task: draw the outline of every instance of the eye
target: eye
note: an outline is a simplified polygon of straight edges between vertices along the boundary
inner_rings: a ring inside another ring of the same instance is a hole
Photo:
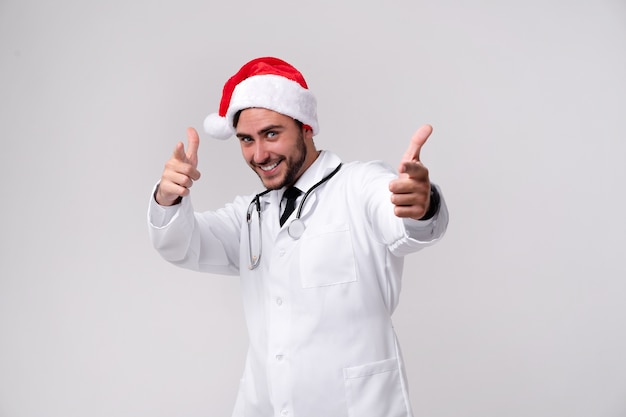
[[[270,139],[275,138],[278,136],[278,132],[274,131],[268,131],[266,135],[266,137]]]
[[[252,143],[253,141],[253,139],[249,136],[240,136],[240,138],[239,138],[242,143]]]

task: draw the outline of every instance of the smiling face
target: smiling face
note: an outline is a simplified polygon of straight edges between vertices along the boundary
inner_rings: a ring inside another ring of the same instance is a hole
[[[261,108],[251,108],[241,111],[236,127],[236,136],[239,138],[243,156],[247,163],[257,174],[266,188],[271,189],[278,189],[293,185],[302,174],[314,162],[318,155],[313,142],[312,131],[301,126],[292,118],[273,111]]]

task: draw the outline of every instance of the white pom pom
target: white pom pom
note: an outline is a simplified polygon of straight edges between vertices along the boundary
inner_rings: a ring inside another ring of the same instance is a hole
[[[226,118],[220,117],[216,112],[207,116],[204,121],[204,129],[207,134],[212,137],[216,139],[225,140],[229,138],[234,135],[234,130],[229,124]]]

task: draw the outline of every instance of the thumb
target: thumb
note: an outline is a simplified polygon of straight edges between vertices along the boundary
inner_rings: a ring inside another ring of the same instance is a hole
[[[420,127],[413,135],[410,142],[409,146],[403,156],[401,162],[401,166],[406,162],[420,162],[420,155],[421,149],[431,134],[433,129],[431,125],[427,124]]]
[[[197,131],[193,128],[189,127],[187,130],[187,141],[188,145],[187,148],[186,156],[188,160],[195,168],[198,164],[198,159],[199,137]]]

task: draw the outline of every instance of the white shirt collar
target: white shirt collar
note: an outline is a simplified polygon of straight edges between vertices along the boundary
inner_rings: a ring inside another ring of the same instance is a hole
[[[323,178],[331,172],[341,163],[341,159],[332,152],[323,150],[312,164],[299,178],[294,185],[304,193]],[[282,196],[282,191],[280,195]]]

